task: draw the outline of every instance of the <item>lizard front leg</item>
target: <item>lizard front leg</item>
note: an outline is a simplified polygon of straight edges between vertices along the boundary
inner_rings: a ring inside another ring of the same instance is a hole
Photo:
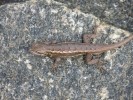
[[[57,67],[59,64],[61,60],[61,58],[59,57],[57,57],[53,59],[52,71],[54,72],[57,68]]]

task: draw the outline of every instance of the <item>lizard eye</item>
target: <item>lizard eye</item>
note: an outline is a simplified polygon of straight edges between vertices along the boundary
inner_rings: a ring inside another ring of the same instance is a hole
[[[37,43],[33,43],[32,46],[37,47],[40,45]]]

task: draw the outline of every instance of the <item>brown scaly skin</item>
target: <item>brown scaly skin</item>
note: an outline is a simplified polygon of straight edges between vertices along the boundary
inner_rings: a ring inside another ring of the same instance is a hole
[[[87,63],[91,64],[95,64],[95,63],[99,62],[99,59],[92,59],[92,55],[95,54],[99,54],[104,52],[110,50],[117,48],[127,43],[131,40],[133,39],[133,35],[130,36],[124,40],[120,42],[113,44],[90,44],[90,40],[91,38],[95,38],[97,36],[94,34],[84,34],[83,37],[83,42],[85,43],[76,43],[72,42],[62,43],[49,43],[51,44],[45,43],[33,43],[30,49],[30,52],[36,55],[45,56],[47,56],[51,58],[54,58],[55,60],[53,68],[54,70],[55,68],[56,67],[58,62],[60,61],[59,58],[70,57],[72,57],[82,55],[86,55],[86,59],[85,59]]]

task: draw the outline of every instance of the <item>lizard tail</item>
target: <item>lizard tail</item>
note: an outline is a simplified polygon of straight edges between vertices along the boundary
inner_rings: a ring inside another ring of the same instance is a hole
[[[118,48],[119,47],[126,44],[127,43],[131,40],[133,39],[133,35],[130,36],[124,40],[120,42],[113,44],[110,45],[109,48],[110,49]]]
[[[108,44],[101,45],[97,46],[97,49],[92,51],[93,53],[102,52],[109,50],[111,50],[115,48],[117,48],[121,46],[126,44],[127,43],[131,40],[133,39],[133,35],[130,36],[124,40],[120,42],[113,44],[108,45]],[[102,48],[103,47],[105,48]],[[101,49],[98,49],[99,48]]]

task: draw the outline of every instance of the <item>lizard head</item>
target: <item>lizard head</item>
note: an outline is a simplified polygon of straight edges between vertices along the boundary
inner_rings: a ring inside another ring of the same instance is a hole
[[[48,44],[40,43],[33,43],[29,51],[34,54],[36,55],[40,55],[43,56],[48,55],[47,50],[48,52]]]

